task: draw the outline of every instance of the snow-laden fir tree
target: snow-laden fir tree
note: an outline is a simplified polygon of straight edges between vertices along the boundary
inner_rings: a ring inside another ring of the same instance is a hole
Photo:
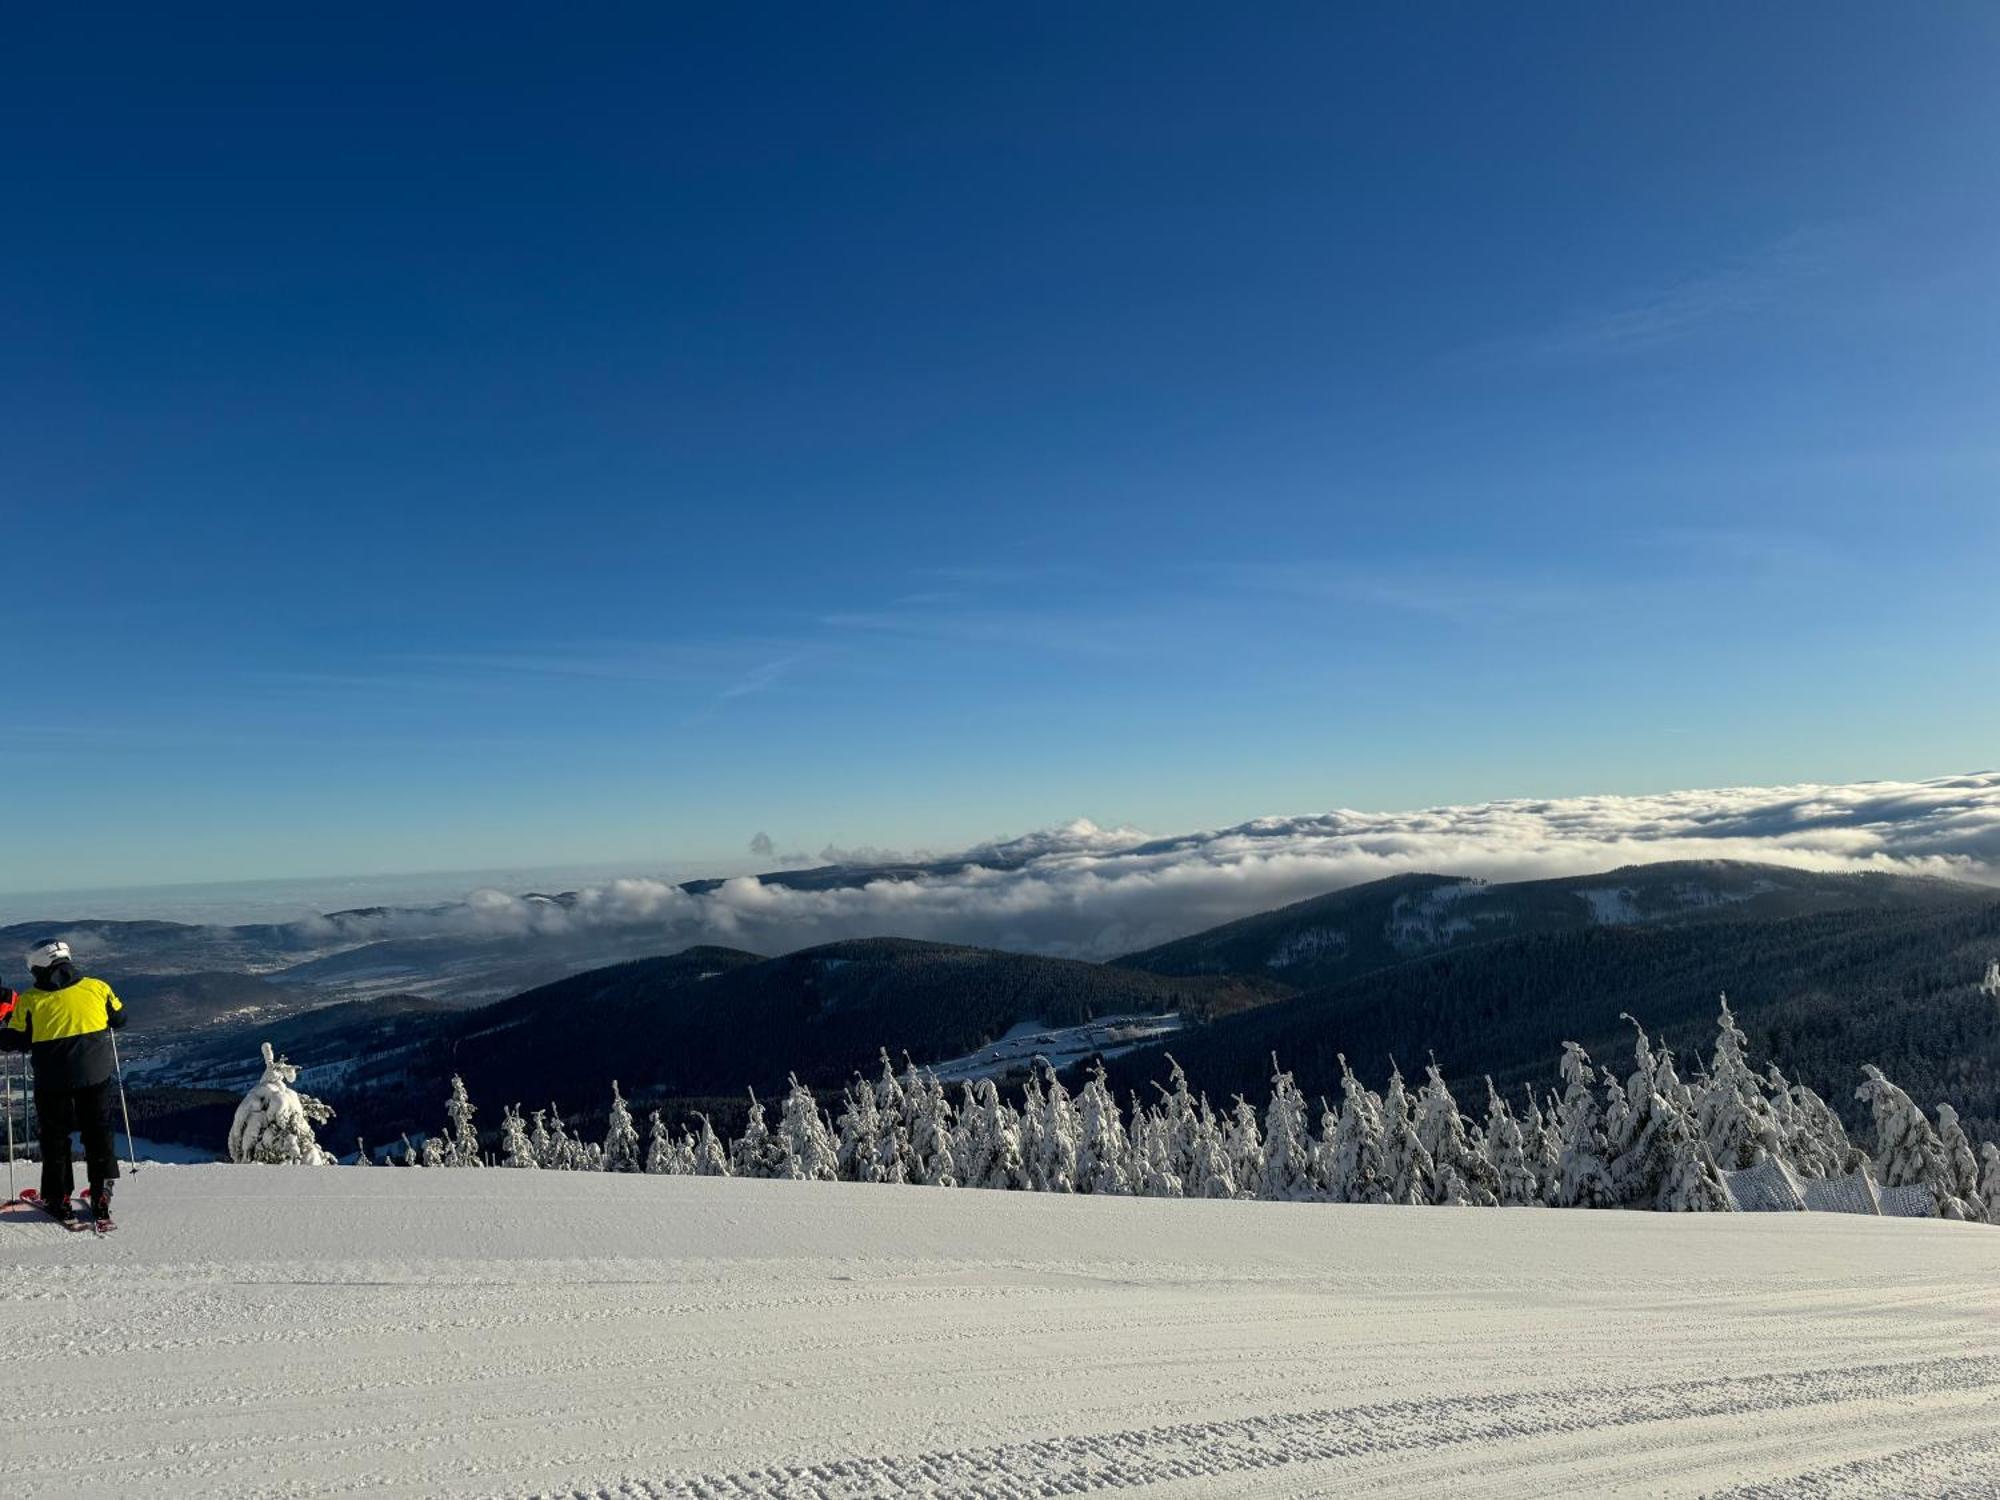
[[[1145,1110],[1136,1093],[1132,1096],[1130,1136],[1132,1151],[1129,1173],[1137,1197],[1179,1198],[1184,1195],[1184,1182],[1176,1157],[1172,1125],[1164,1114],[1156,1110]]]
[[[1333,1201],[1343,1203],[1383,1203],[1389,1201],[1384,1171],[1384,1130],[1380,1098],[1362,1085],[1341,1053],[1343,1103],[1328,1144],[1327,1185]]]
[[[674,1138],[660,1111],[656,1109],[650,1112],[646,1142],[644,1170],[647,1175],[676,1175],[676,1154]]]
[[[956,1156],[956,1124],[947,1092],[935,1074],[926,1069],[920,1074],[913,1068],[906,1072],[904,1088],[911,1107],[910,1133],[911,1180],[921,1185],[954,1187],[959,1185],[959,1168]]]
[[[1929,1188],[1940,1216],[1959,1218],[1967,1216],[1954,1191],[1956,1178],[1939,1136],[1919,1107],[1874,1064],[1863,1065],[1864,1080],[1855,1096],[1870,1105],[1876,1133],[1877,1150],[1874,1162],[1877,1180],[1885,1187],[1920,1185]]]
[[[1978,1161],[1971,1143],[1963,1129],[1956,1110],[1947,1102],[1938,1105],[1938,1135],[1948,1171],[1948,1183],[1959,1217],[1982,1221],[1986,1216],[1980,1190],[1980,1173]],[[1953,1216],[1948,1208],[1947,1216]]]
[[[436,1136],[428,1136],[423,1139],[420,1149],[419,1165],[428,1168],[445,1168],[449,1163],[447,1144]]]
[[[1225,1128],[1225,1145],[1237,1196],[1255,1198],[1261,1190],[1265,1172],[1265,1156],[1260,1125],[1256,1110],[1243,1096],[1238,1095]]]
[[[2000,1145],[1986,1143],[1981,1146],[1981,1171],[1979,1192],[1986,1222],[2000,1225]]]
[[[1042,1175],[1043,1158],[1042,1133],[1046,1119],[1047,1101],[1042,1087],[1039,1070],[1031,1065],[1018,1115],[1018,1135],[1027,1188],[1032,1191],[1046,1191],[1046,1182]]]
[[[532,1127],[528,1138],[535,1165],[540,1168],[548,1168],[556,1165],[554,1140],[547,1126],[547,1111],[539,1109],[532,1114]]]
[[[1557,1104],[1553,1096],[1548,1097],[1546,1111],[1532,1088],[1525,1089],[1527,1107],[1519,1118],[1524,1154],[1537,1179],[1541,1204],[1555,1207],[1561,1195],[1561,1148]]]
[[[1382,1096],[1384,1190],[1389,1203],[1403,1205],[1421,1205],[1433,1202],[1437,1191],[1436,1165],[1419,1132],[1415,1110],[1399,1067],[1392,1061],[1390,1081]]]
[[[1184,1196],[1214,1199],[1228,1199],[1236,1196],[1230,1156],[1222,1125],[1204,1096],[1197,1103],[1190,1129],[1191,1162],[1184,1188]]]
[[[1784,1160],[1803,1178],[1822,1179],[1842,1176],[1857,1169],[1863,1156],[1851,1143],[1840,1118],[1819,1094],[1803,1084],[1792,1084],[1774,1064],[1766,1072],[1775,1117],[1781,1133]]]
[[[615,1078],[612,1082],[612,1101],[608,1112],[607,1131],[598,1165],[605,1171],[635,1173],[644,1170],[645,1159],[641,1139],[627,1103]]]
[[[1264,1139],[1265,1168],[1262,1181],[1262,1197],[1277,1201],[1308,1201],[1320,1197],[1320,1181],[1316,1173],[1309,1104],[1298,1089],[1293,1074],[1282,1070],[1273,1054],[1272,1094],[1266,1108]]]
[[[1067,1193],[1076,1191],[1081,1125],[1069,1093],[1054,1069],[1044,1059],[1036,1058],[1036,1064],[1044,1076],[1042,1095],[1042,1125],[1038,1134],[1039,1158],[1033,1168],[1033,1174],[1045,1192]]]
[[[1129,1195],[1133,1189],[1129,1171],[1130,1145],[1115,1097],[1109,1089],[1103,1064],[1097,1061],[1076,1100],[1079,1129],[1077,1168],[1077,1187],[1080,1192],[1117,1196]]]
[[[1474,1143],[1465,1120],[1434,1059],[1427,1066],[1426,1081],[1417,1098],[1417,1134],[1442,1183],[1448,1174],[1463,1185],[1462,1201],[1472,1206],[1495,1207],[1499,1200],[1495,1175],[1482,1150]]]
[[[994,1081],[987,1077],[964,1087],[956,1154],[961,1164],[964,1186],[989,1189],[1016,1190],[1029,1186],[1023,1154],[1019,1116],[1001,1099]]]
[[[249,1090],[235,1112],[227,1142],[232,1162],[313,1166],[332,1165],[335,1159],[318,1144],[314,1129],[332,1120],[333,1110],[319,1099],[297,1092],[293,1087],[299,1070],[284,1058],[275,1056],[269,1042],[262,1044],[263,1071],[258,1083]]]
[[[1485,1145],[1501,1205],[1511,1207],[1534,1206],[1541,1204],[1541,1184],[1520,1126],[1508,1105],[1498,1094],[1489,1075],[1486,1080],[1488,1099],[1488,1125],[1485,1135]]]
[[[732,1171],[729,1153],[716,1133],[709,1117],[705,1114],[700,1117],[700,1130],[691,1145],[693,1175],[708,1177],[722,1177],[731,1175]]]
[[[446,1137],[441,1146],[443,1165],[450,1167],[482,1167],[484,1162],[473,1118],[476,1111],[469,1098],[462,1077],[453,1074],[445,1110],[448,1123]]]
[[[503,1108],[499,1145],[501,1166],[514,1169],[538,1168],[540,1164],[536,1150],[524,1124],[518,1104]]]
[[[1161,1099],[1156,1146],[1163,1152],[1165,1169],[1180,1181],[1183,1196],[1197,1196],[1198,1158],[1205,1149],[1200,1112],[1183,1068],[1170,1054],[1162,1054],[1169,1067],[1169,1083],[1165,1087],[1155,1083]]]
[[[1990,962],[1981,984],[1981,993],[1989,998],[2000,1000],[2000,957]]]
[[[750,1103],[745,1133],[731,1144],[730,1155],[731,1176],[761,1178],[771,1175],[774,1150],[763,1107],[752,1090],[749,1094]]]
[[[1556,1202],[1563,1207],[1605,1208],[1615,1206],[1618,1198],[1605,1160],[1605,1142],[1595,1086],[1595,1071],[1585,1050],[1575,1042],[1565,1042],[1560,1068],[1565,1088],[1558,1108],[1556,1131],[1559,1140],[1558,1177],[1559,1187]]]
[[[909,1101],[896,1075],[887,1052],[884,1048],[880,1053],[880,1072],[876,1087],[879,1174],[875,1180],[887,1183],[904,1183],[910,1181]]]
[[[875,1088],[857,1073],[843,1090],[843,1108],[837,1120],[836,1169],[841,1179],[852,1182],[877,1183],[884,1181],[881,1144],[882,1122]]]
[[[1717,1039],[1704,1083],[1698,1094],[1698,1123],[1718,1166],[1729,1171],[1750,1167],[1762,1160],[1782,1154],[1783,1144],[1770,1103],[1765,1097],[1760,1079],[1747,1062],[1747,1039],[1737,1024],[1725,995],[1721,996]]]
[[[1620,1203],[1629,1207],[1675,1211],[1729,1211],[1734,1203],[1691,1114],[1692,1096],[1681,1084],[1669,1053],[1653,1051],[1645,1031],[1632,1020],[1636,1032],[1635,1067],[1627,1082],[1615,1140],[1608,1124],[1606,1144],[1611,1181]]]
[[[783,1144],[787,1176],[806,1181],[833,1181],[839,1178],[839,1156],[833,1136],[827,1128],[815,1097],[793,1074],[789,1079],[789,1089],[782,1109],[780,1131]]]

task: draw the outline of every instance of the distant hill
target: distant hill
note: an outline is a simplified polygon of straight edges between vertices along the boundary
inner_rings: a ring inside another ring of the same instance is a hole
[[[357,1131],[379,1142],[405,1129],[437,1129],[449,1076],[458,1072],[495,1119],[501,1103],[520,1101],[600,1109],[614,1077],[635,1101],[741,1098],[751,1086],[769,1097],[793,1071],[814,1087],[837,1087],[857,1070],[874,1071],[879,1050],[935,1062],[971,1051],[1030,1021],[1061,1028],[1116,1014],[1213,1014],[1283,996],[1282,988],[1223,977],[1169,977],[1078,961],[898,939],[866,939],[829,944],[773,959],[713,946],[597,969],[473,1010],[422,1010],[372,1001],[325,1007],[271,1026],[213,1038],[178,1059],[166,1083],[246,1082],[254,1075],[255,1039],[267,1037],[308,1069],[301,1085],[328,1098],[342,1114],[327,1139],[345,1144]]]
[[[1164,1075],[1169,1051],[1211,1097],[1266,1097],[1273,1052],[1307,1092],[1337,1098],[1341,1052],[1379,1088],[1392,1058],[1416,1075],[1433,1052],[1448,1078],[1478,1100],[1488,1071],[1503,1088],[1553,1087],[1561,1043],[1576,1039],[1600,1061],[1628,1066],[1633,1032],[1618,1017],[1628,1011],[1688,1058],[1711,1047],[1718,992],[1727,990],[1761,1066],[1773,1061],[1857,1118],[1852,1095],[1861,1062],[1875,1061],[1927,1108],[1952,1102],[1980,1135],[2000,1136],[2000,1003],[1979,988],[1986,966],[2000,951],[2000,894],[1935,882],[1872,883],[1852,888],[1882,899],[1871,907],[1763,917],[1746,901],[1724,916],[1695,921],[1561,925],[1519,936],[1458,944],[1208,1026],[1114,1061],[1110,1071],[1123,1087]]]
[[[1432,954],[1499,939],[1637,925],[1764,921],[1834,911],[1886,912],[1955,909],[1995,898],[1991,890],[1945,881],[1882,874],[1830,875],[1746,862],[1702,861],[1629,866],[1601,875],[1498,884],[1433,873],[1404,875],[1332,892],[1113,960],[1120,965],[1160,974],[1264,976],[1302,990],[1320,988]]]

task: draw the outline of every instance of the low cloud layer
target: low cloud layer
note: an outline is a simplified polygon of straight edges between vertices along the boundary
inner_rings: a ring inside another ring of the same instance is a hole
[[[2000,772],[1933,780],[1508,801],[1398,813],[1337,812],[1262,820],[1168,839],[1082,822],[967,851],[911,879],[876,876],[855,868],[840,884],[797,888],[742,876],[697,895],[651,879],[615,881],[579,892],[568,905],[484,890],[457,907],[341,920],[327,935],[363,937],[576,935],[607,926],[656,941],[661,952],[693,942],[719,943],[771,954],[845,937],[893,935],[1092,958],[1113,956],[1343,886],[1415,870],[1515,880],[1599,872],[1623,865],[1683,859],[1749,859],[1826,872],[1884,871],[2000,884]]]

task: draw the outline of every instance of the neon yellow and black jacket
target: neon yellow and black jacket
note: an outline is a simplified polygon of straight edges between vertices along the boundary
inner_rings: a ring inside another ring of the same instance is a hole
[[[74,1088],[88,1087],[109,1080],[115,1067],[109,1032],[125,1024],[124,1006],[109,985],[98,979],[83,976],[56,990],[32,988],[19,994],[7,1025],[8,1050],[30,1050],[37,1085]]]

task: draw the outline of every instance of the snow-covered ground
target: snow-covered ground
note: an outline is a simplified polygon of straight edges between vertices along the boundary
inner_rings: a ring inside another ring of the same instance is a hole
[[[1187,1202],[598,1174],[147,1165],[122,1188],[120,1229],[101,1241],[11,1209],[0,1215],[0,1445],[8,1496],[555,1495],[659,1497],[1020,1497],[1135,1489],[1156,1497],[1424,1494],[1992,1495],[2000,1470],[2000,1232],[1981,1226],[1826,1215],[1685,1215]]]

